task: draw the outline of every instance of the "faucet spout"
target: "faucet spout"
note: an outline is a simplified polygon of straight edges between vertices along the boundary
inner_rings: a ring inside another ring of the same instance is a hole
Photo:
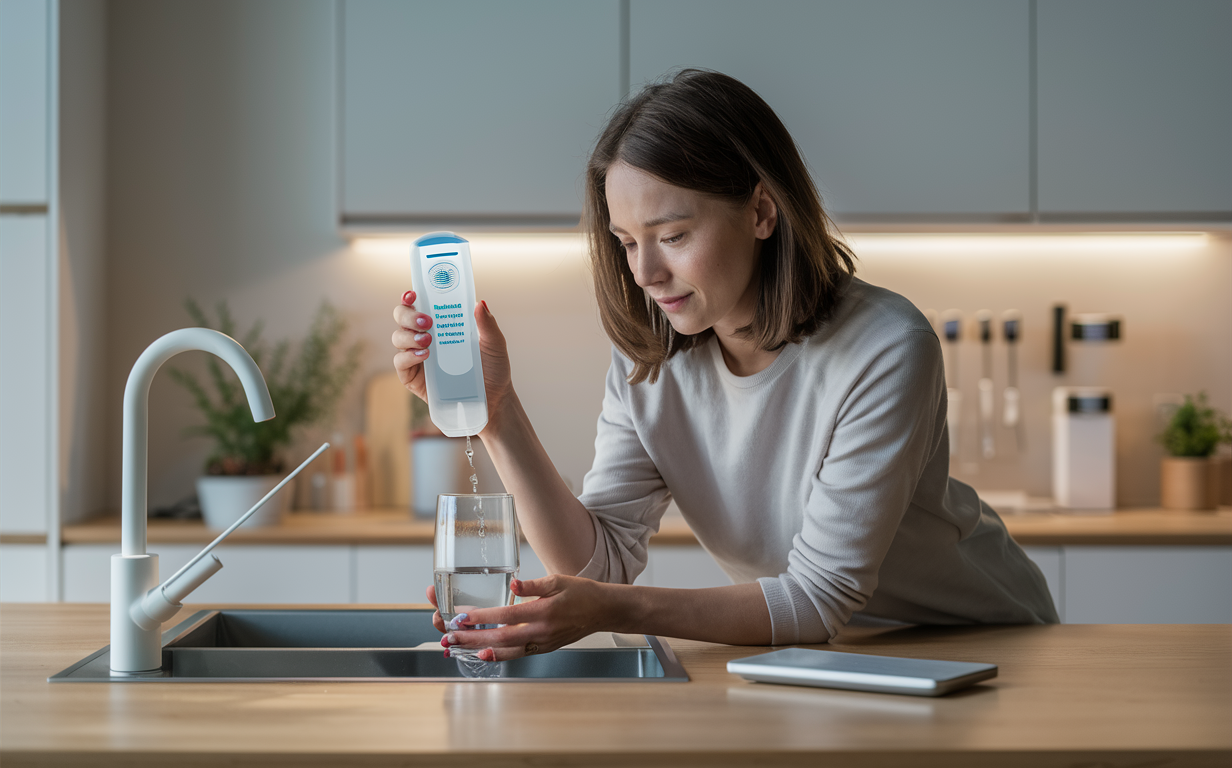
[[[209,329],[193,328],[176,330],[157,339],[139,356],[128,377],[124,398],[122,490],[122,553],[111,558],[111,631],[110,666],[113,675],[150,674],[161,668],[159,624],[180,610],[178,600],[222,567],[215,557],[198,563],[177,582],[174,577],[169,584],[158,586],[158,557],[147,553],[147,519],[148,397],[150,385],[160,366],[177,353],[192,350],[207,351],[225,360],[240,378],[255,421],[271,420],[275,413],[265,380],[255,362],[239,343],[224,334]]]
[[[122,555],[146,555],[148,440],[148,395],[151,382],[162,364],[180,352],[196,350],[209,352],[221,358],[235,371],[245,391],[254,420],[260,422],[274,418],[275,412],[264,377],[256,364],[239,343],[218,331],[201,328],[187,328],[171,332],[154,341],[138,358],[128,377],[124,395],[122,497],[121,511],[122,537]]]

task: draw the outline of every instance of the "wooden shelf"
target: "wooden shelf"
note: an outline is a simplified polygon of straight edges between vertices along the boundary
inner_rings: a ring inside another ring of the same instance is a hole
[[[1142,509],[1103,514],[1040,512],[1002,516],[1009,532],[1021,545],[1197,545],[1232,546],[1232,509],[1209,512],[1173,512],[1157,509]],[[231,544],[283,544],[424,545],[432,543],[434,525],[431,519],[414,518],[405,510],[387,509],[350,513],[326,513],[296,512],[285,517],[279,526],[239,529],[227,542]],[[218,534],[197,521],[154,520],[149,522],[148,533],[150,543],[208,543]],[[63,528],[62,539],[65,544],[118,543],[120,539],[119,518],[104,518]],[[696,545],[696,539],[685,521],[677,516],[664,519],[659,533],[651,539],[653,545]],[[0,535],[0,543],[36,543],[22,536]]]

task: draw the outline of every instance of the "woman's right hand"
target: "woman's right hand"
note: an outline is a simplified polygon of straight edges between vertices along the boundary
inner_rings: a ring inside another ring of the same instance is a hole
[[[392,335],[393,346],[399,350],[394,356],[393,363],[401,381],[408,390],[423,400],[427,399],[422,365],[430,353],[432,317],[417,310],[413,305],[416,297],[414,290],[403,294],[401,304],[394,309],[393,317],[399,327]],[[484,301],[480,301],[475,307],[475,319],[480,339],[480,346],[490,424],[512,393],[511,377],[506,342],[496,321]]]

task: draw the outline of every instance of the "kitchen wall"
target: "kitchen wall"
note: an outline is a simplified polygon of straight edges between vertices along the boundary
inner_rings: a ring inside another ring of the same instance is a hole
[[[907,249],[887,237],[854,237],[861,260],[861,277],[904,294],[922,309],[962,309],[969,319],[978,309],[991,309],[997,319],[1006,308],[1022,311],[1024,332],[1018,357],[1027,449],[1020,455],[1009,432],[998,428],[998,457],[990,461],[979,460],[975,405],[981,353],[972,325],[965,327],[959,362],[960,385],[965,395],[961,453],[951,473],[981,489],[1023,489],[1036,496],[1051,496],[1050,397],[1053,386],[1103,385],[1113,389],[1117,423],[1117,499],[1122,506],[1158,505],[1159,449],[1153,438],[1159,430],[1156,402],[1205,389],[1215,405],[1228,413],[1232,392],[1232,238],[1211,236],[1197,243],[1140,235],[1134,239],[1058,236],[1010,238],[958,237],[916,239]],[[1051,374],[1051,306],[1059,300],[1067,304],[1071,313],[1106,312],[1123,316],[1123,340],[1114,344],[1069,343],[1066,374]],[[1005,345],[999,338],[994,345],[994,378],[999,400],[1006,373]]]
[[[182,304],[189,295],[208,305],[225,299],[243,326],[261,318],[269,338],[301,337],[322,298],[342,309],[366,352],[359,381],[390,369],[390,311],[410,282],[403,257],[358,252],[336,232],[333,4],[325,0],[287,0],[166,3],[155,0],[111,0],[108,15],[106,362],[97,379],[106,399],[106,498],[103,506],[118,506],[121,401],[126,374],[142,348],[161,334],[190,323]],[[1088,248],[1055,240],[990,239],[919,243],[904,250],[891,239],[853,237],[862,277],[905,294],[924,309],[1021,309],[1026,327],[1021,353],[1027,452],[981,463],[966,455],[955,465],[955,474],[985,489],[1025,489],[1035,495],[1049,495],[1048,393],[1056,383],[1099,383],[1115,387],[1119,421],[1119,495],[1124,505],[1157,503],[1157,450],[1151,443],[1154,395],[1207,389],[1216,405],[1228,411],[1232,398],[1232,241],[1216,236],[1195,248]],[[519,240],[494,241],[477,262],[477,290],[489,303],[509,340],[516,385],[549,453],[576,490],[588,466],[609,354],[599,323],[580,246],[553,239],[533,272],[510,269]],[[150,397],[150,503],[165,505],[191,492],[209,445],[179,434],[198,419],[186,394],[165,375],[155,380]],[[1123,313],[1127,338],[1117,345],[1071,349],[1072,373],[1055,379],[1048,371],[1048,307],[1063,298],[1073,310]],[[348,432],[360,429],[363,386],[355,385],[338,411],[335,427]],[[979,349],[967,342],[962,357],[963,386],[974,394]],[[997,346],[997,377],[1004,380],[1003,347]]]
[[[73,0],[60,5],[60,124],[59,137],[60,243],[59,456],[62,521],[80,521],[97,512],[107,491],[107,470],[101,458],[108,451],[107,416],[111,407],[105,375],[108,362],[106,228],[106,8],[105,0]]]

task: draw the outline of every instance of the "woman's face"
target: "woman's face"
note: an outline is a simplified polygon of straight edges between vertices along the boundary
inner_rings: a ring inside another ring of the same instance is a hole
[[[756,304],[759,243],[773,232],[777,209],[760,184],[748,203],[742,206],[667,183],[619,160],[609,167],[606,178],[606,193],[611,229],[624,246],[630,270],[637,284],[661,307],[677,333],[692,335],[714,327],[723,337],[749,322]]]

